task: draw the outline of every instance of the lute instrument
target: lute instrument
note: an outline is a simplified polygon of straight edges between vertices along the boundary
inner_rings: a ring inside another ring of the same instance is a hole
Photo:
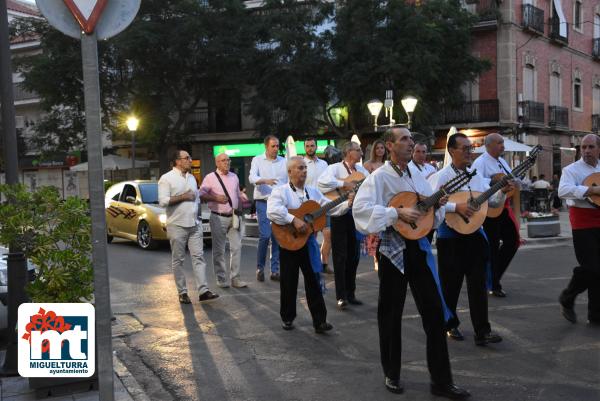
[[[593,173],[589,175],[584,179],[583,184],[583,185],[588,187],[592,187],[600,185],[600,172],[596,173]],[[600,195],[591,195],[585,199],[595,207],[600,207]]]
[[[351,192],[356,192],[364,180],[364,178],[354,185],[356,186],[350,191],[346,191],[343,195],[328,203],[322,206],[317,202],[313,200],[306,200],[298,209],[289,209],[288,212],[298,218],[304,221],[310,227],[303,233],[299,232],[292,224],[281,225],[274,223],[271,224],[272,231],[279,244],[279,246],[287,250],[293,251],[301,249],[306,243],[310,235],[318,232],[325,228],[326,222],[326,213],[330,210],[347,200]]]
[[[434,213],[433,206],[438,203],[441,198],[456,191],[468,182],[476,173],[476,169],[472,172],[463,172],[452,179],[442,186],[437,192],[426,198],[424,198],[419,194],[407,191],[398,193],[389,201],[388,206],[396,208],[415,208],[422,212],[422,216],[414,223],[408,223],[399,218],[393,227],[403,238],[411,240],[417,240],[427,235],[433,227],[434,221]]]
[[[333,201],[344,195],[348,195],[350,193],[355,191],[354,189],[350,190],[345,190],[342,188],[337,188],[324,194],[324,196]],[[357,171],[356,171],[340,181],[355,183],[355,185],[360,182],[361,182],[365,179],[365,175]]]
[[[486,217],[489,216],[489,210],[487,200],[499,190],[506,186],[511,179],[523,177],[528,170],[535,164],[537,157],[543,148],[539,144],[532,149],[526,160],[514,169],[511,173],[504,176],[487,190],[483,193],[477,192],[461,192],[450,195],[449,202],[457,203],[462,203],[467,202],[470,207],[476,211],[470,218],[455,212],[446,213],[446,222],[448,226],[461,234],[471,234],[481,227]]]

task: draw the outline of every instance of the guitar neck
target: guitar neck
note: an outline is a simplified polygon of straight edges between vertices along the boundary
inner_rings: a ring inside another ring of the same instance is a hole
[[[326,204],[315,211],[311,213],[315,218],[319,217],[335,207],[339,205],[348,199],[349,194],[344,194],[335,200]]]
[[[476,173],[475,172],[471,173],[462,173],[445,184],[439,190],[429,197],[422,201],[421,209],[427,210],[436,204],[443,196],[448,195],[456,191],[463,185],[470,180],[470,178]]]
[[[488,189],[475,199],[472,201],[476,204],[480,206],[492,196],[499,190],[507,185],[509,180],[511,180],[519,176],[527,171],[533,164],[529,159],[524,162],[518,166],[510,173],[506,175],[499,181]]]

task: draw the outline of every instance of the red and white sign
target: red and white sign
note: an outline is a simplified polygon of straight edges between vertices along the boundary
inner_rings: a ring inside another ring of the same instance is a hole
[[[64,0],[65,4],[71,12],[85,33],[89,34],[93,33],[94,29],[108,1],[109,0]]]

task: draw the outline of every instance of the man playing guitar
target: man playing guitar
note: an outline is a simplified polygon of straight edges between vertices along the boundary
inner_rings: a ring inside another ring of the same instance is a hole
[[[471,234],[461,234],[451,228],[444,222],[438,227],[436,244],[440,277],[446,300],[455,317],[457,304],[463,282],[466,276],[470,314],[475,334],[474,340],[478,346],[502,341],[500,336],[492,332],[488,317],[488,306],[486,288],[486,267],[489,256],[489,246],[485,234],[481,228]],[[472,147],[468,137],[460,132],[448,138],[447,149],[452,159],[452,163],[433,175],[428,180],[434,191],[438,190],[441,186],[467,169],[471,163]],[[467,218],[471,217],[478,211],[466,202],[456,203],[449,201],[445,206],[446,213],[457,213]],[[488,190],[489,186],[480,175],[476,174],[460,191],[482,193]],[[505,198],[500,190],[487,201],[494,206],[502,205]],[[458,327],[449,328],[447,335],[452,338],[461,342],[464,338]]]
[[[409,283],[426,332],[427,358],[431,383],[430,390],[433,394],[455,399],[469,398],[469,392],[454,385],[451,372],[445,333],[445,319],[448,313],[440,288],[436,283],[437,273],[433,274],[431,262],[435,263],[431,254],[429,241],[424,237],[418,240],[405,240],[393,227],[399,218],[413,224],[423,215],[417,208],[396,208],[387,206],[392,198],[400,192],[413,192],[423,196],[429,196],[434,192],[418,170],[407,167],[415,146],[409,129],[396,127],[383,134],[385,145],[390,154],[390,160],[368,177],[359,189],[354,200],[353,213],[357,228],[364,233],[381,233],[382,240],[379,246],[379,287],[378,320],[381,360],[387,391],[400,394],[404,390],[400,382],[402,333],[402,317],[407,288]],[[435,220],[439,225],[444,215],[444,209],[438,207],[435,213]],[[448,200],[445,196],[440,201],[441,205]]]
[[[500,281],[504,273],[507,269],[519,246],[519,234],[514,215],[507,200],[500,216],[493,218],[487,217],[483,225],[490,244],[492,273],[492,288],[489,294],[499,297],[505,297],[506,295],[502,288]],[[493,185],[497,181],[492,178],[498,174],[509,174],[511,170],[507,163],[501,156],[504,151],[504,140],[501,135],[494,133],[486,136],[485,143],[486,151],[474,161],[473,166],[489,186]],[[504,193],[514,190],[514,183],[502,189]],[[499,245],[502,240],[502,246]]]
[[[583,183],[589,175],[600,173],[600,137],[594,134],[587,134],[581,142],[581,150],[582,158],[564,168],[560,180],[558,191],[559,197],[566,199],[568,206],[573,238],[574,249],[579,266],[574,268],[572,277],[567,287],[562,292],[559,298],[562,313],[565,318],[574,324],[577,320],[574,308],[575,297],[588,289],[588,320],[590,324],[600,325],[600,209],[586,200],[588,197],[600,195],[600,186],[588,186]]]
[[[307,304],[313,320],[313,325],[316,333],[322,334],[334,328],[326,320],[327,313],[320,285],[319,274],[322,270],[319,247],[313,234],[308,242],[300,250],[292,251],[282,248],[280,250],[280,315],[283,322],[282,326],[285,331],[294,329],[293,322],[296,316],[296,297],[300,269],[303,275],[305,284]],[[267,202],[267,217],[274,223],[281,225],[292,224],[295,229],[303,233],[310,229],[306,222],[289,213],[287,209],[296,209],[307,200],[313,200],[323,205],[329,202],[317,189],[305,185],[307,174],[307,165],[301,156],[290,157],[287,163],[289,183],[276,187],[272,192]]]

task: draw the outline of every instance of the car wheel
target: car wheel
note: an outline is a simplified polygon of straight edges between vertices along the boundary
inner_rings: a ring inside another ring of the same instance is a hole
[[[150,226],[147,222],[142,220],[138,225],[137,234],[137,242],[139,246],[143,249],[155,249],[158,245],[157,241],[152,238],[152,234]]]
[[[114,237],[112,235],[108,235],[107,233],[107,243],[109,243],[110,244],[113,240]]]

